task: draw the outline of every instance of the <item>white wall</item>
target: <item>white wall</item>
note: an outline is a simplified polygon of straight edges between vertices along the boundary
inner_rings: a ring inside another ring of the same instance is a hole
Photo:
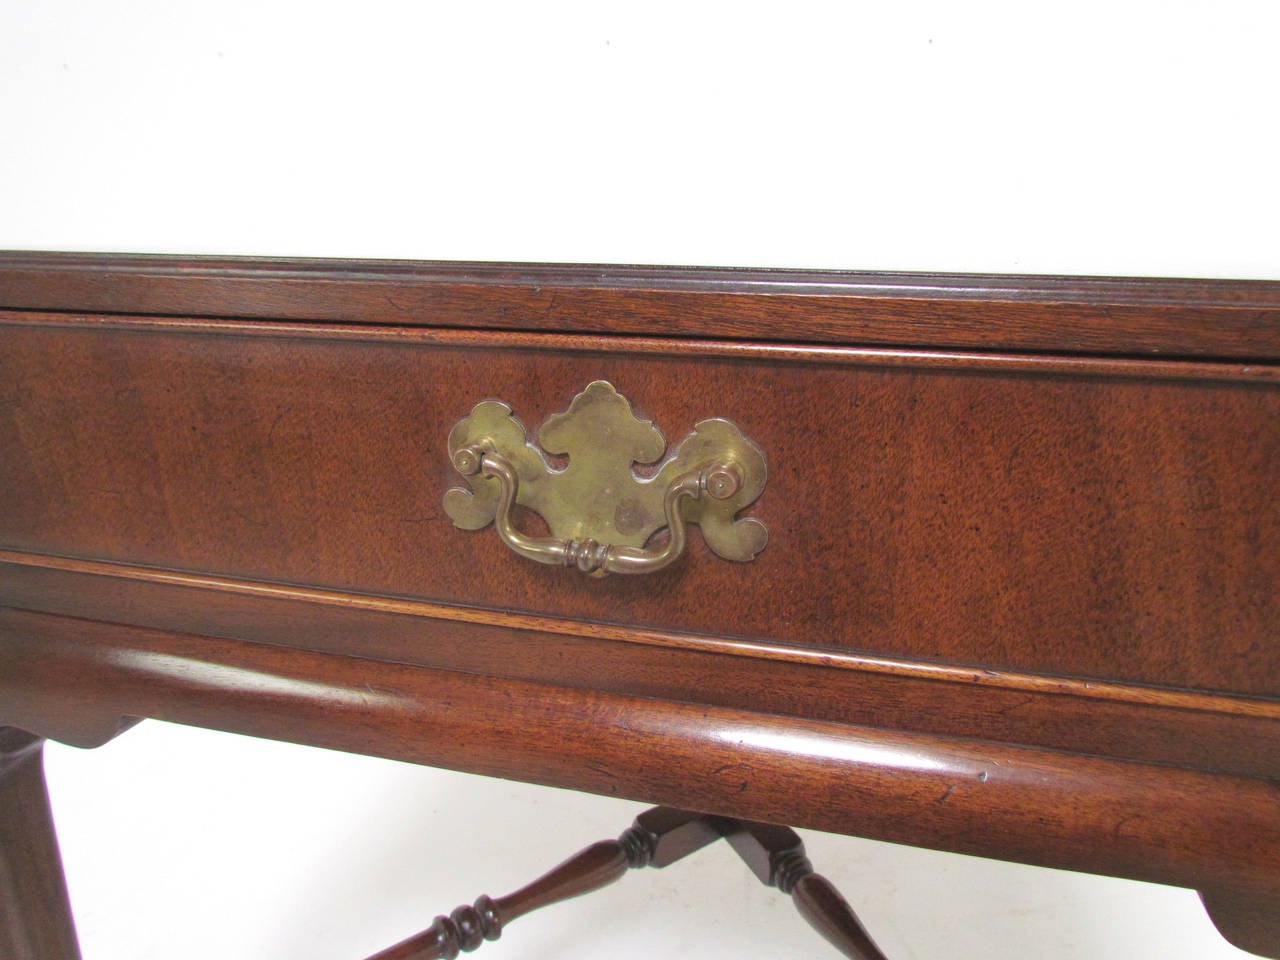
[[[226,0],[201,4],[8,0],[0,7],[0,244],[7,246],[153,251],[1274,277],[1280,275],[1277,177],[1277,14],[1274,3],[868,4],[279,3]]]
[[[469,259],[502,259],[1280,278],[1280,179],[1277,175],[1280,8],[1270,2],[1010,4],[686,4],[172,3],[0,0],[0,248]],[[481,892],[504,893],[582,844],[622,830],[637,806],[149,723],[95,753],[49,748],[49,774],[87,959],[359,957]],[[894,960],[1092,957],[1209,960],[1240,955],[1217,939],[1191,893],[806,834],[815,862],[844,888]],[[667,871],[631,876],[612,892],[524,920],[481,954],[495,957],[822,956],[780,897],[754,885],[722,850]],[[608,946],[572,946],[577,923],[615,936]]]

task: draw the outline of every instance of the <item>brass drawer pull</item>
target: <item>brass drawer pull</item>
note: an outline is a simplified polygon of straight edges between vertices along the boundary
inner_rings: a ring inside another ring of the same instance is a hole
[[[605,381],[594,381],[573,400],[568,411],[550,418],[538,433],[545,452],[569,457],[563,470],[549,464],[506,404],[492,400],[482,402],[450,432],[449,451],[454,467],[467,479],[469,488],[454,487],[445,494],[444,507],[457,526],[471,531],[493,523],[501,540],[517,554],[540,563],[577,567],[590,574],[655,572],[671,564],[685,551],[688,523],[698,523],[711,550],[727,560],[750,561],[763,549],[769,536],[763,523],[752,518],[735,519],[735,515],[758,498],[768,476],[763,452],[727,419],[704,419],[650,479],[636,477],[632,464],[657,462],[666,448],[665,437],[652,423],[635,417],[627,400]],[[540,514],[552,536],[530,536],[518,530],[511,516],[517,504]],[[664,527],[669,533],[664,545],[650,547],[648,541]]]

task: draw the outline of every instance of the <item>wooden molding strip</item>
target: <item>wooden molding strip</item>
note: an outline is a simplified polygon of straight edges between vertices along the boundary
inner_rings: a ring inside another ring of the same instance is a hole
[[[1121,379],[1216,381],[1269,384],[1280,383],[1280,364],[1082,356],[1049,356],[1013,353],[981,353],[952,350],[822,346],[794,344],[522,332],[362,326],[346,324],[309,324],[152,317],[0,311],[0,325],[282,339],[415,344],[467,349],[607,353],[685,358],[692,357],[740,361],[1057,376],[1082,376]]]
[[[509,680],[276,646],[148,630],[0,608],[0,720],[61,739],[93,741],[115,730],[120,715],[146,717],[653,802],[672,802],[749,819],[780,822],[952,851],[1200,888],[1265,882],[1280,870],[1279,784],[1270,781],[948,737],[904,733],[826,721],[785,720],[767,714]]]
[[[1280,701],[1251,697],[1068,677],[1057,677],[792,646],[740,638],[695,635],[491,609],[458,606],[422,600],[352,593],[306,586],[261,582],[214,575],[0,549],[0,563],[233,594],[240,596],[272,598],[504,628],[786,662],[973,686],[986,686],[1031,693],[1052,694],[1141,705],[1258,718],[1280,719]]]
[[[0,308],[368,324],[537,330],[776,341],[1097,354],[1236,358],[1260,361],[1280,359],[1280,281],[1249,281],[841,272],[624,266],[227,258],[23,252],[0,252]]]

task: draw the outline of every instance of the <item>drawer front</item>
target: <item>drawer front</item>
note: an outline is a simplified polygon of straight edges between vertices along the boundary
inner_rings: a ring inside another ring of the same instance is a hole
[[[1073,360],[506,333],[13,315],[0,329],[0,544],[6,551],[67,556],[545,616],[679,634],[743,639],[775,646],[1269,696],[1280,696],[1280,496],[1280,381],[1274,368],[1152,361]],[[501,399],[533,431],[591,381],[607,379],[674,444],[709,416],[729,419],[764,450],[770,474],[762,496],[746,511],[769,527],[769,546],[750,563],[715,557],[694,528],[684,557],[658,574],[598,578],[517,558],[491,530],[458,530],[443,510],[444,491],[461,483],[446,451],[450,428],[483,399]]]

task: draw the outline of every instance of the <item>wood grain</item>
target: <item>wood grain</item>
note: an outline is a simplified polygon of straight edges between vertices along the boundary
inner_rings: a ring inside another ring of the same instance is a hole
[[[1260,361],[1146,358],[1079,355],[1048,355],[1020,352],[983,352],[952,349],[852,346],[647,336],[609,337],[587,334],[413,327],[365,326],[342,323],[294,323],[178,317],[158,317],[0,310],[0,325],[6,326],[201,334],[298,341],[331,340],[347,343],[406,344],[494,351],[589,353],[612,348],[636,357],[704,358],[774,364],[809,364],[953,372],[1105,377],[1109,379],[1171,380],[1275,383],[1280,380],[1280,365]]]
[[[1280,957],[1280,632],[1280,284],[1267,282],[834,273],[498,264],[431,264],[0,253],[0,609],[0,698],[0,722],[86,746],[145,716],[666,803],[750,820],[786,822],[948,850],[1196,887],[1225,937],[1245,948]],[[751,512],[770,527],[770,547],[747,565],[716,560],[696,534],[683,560],[649,579],[600,581],[519,561],[491,533],[455,530],[440,509],[444,490],[458,481],[443,450],[449,428],[481,399],[503,399],[534,429],[590,381],[609,378],[675,444],[703,417],[728,417],[766,450],[771,478]],[[27,814],[40,808],[27,737],[0,790],[20,790]],[[11,924],[22,936],[47,924],[21,883]],[[23,863],[55,862],[4,834]],[[29,832],[48,850],[47,815]]]
[[[15,728],[0,726],[0,959],[5,960],[79,960],[80,954],[43,775],[42,740]]]
[[[496,684],[491,677],[5,610],[0,611],[0,720],[34,726],[28,715],[56,696],[68,707],[51,717],[59,737],[81,724],[92,730],[121,715],[141,716],[660,803],[681,797],[689,806],[743,819],[778,822],[964,853],[1206,889],[1265,885],[1280,872],[1280,783],[1039,750],[983,741],[891,732],[846,724],[794,719],[780,725],[773,715],[515,681]]]
[[[566,618],[911,660],[1260,696],[1280,696],[1280,593],[1280,499],[1275,494],[1275,464],[1280,462],[1280,388],[1266,382],[1082,375],[1050,358],[1018,370],[865,366],[843,355],[792,362],[704,354],[695,358],[633,354],[626,338],[598,339],[570,349],[517,348],[497,350],[420,338],[374,342],[237,335],[246,325],[192,331],[183,326],[125,331],[104,326],[6,326],[0,370],[0,547]],[[611,380],[675,442],[709,415],[731,418],[768,453],[770,484],[751,512],[770,526],[771,545],[748,565],[717,561],[696,537],[685,559],[654,577],[597,581],[519,561],[488,531],[464,534],[444,518],[440,498],[458,479],[443,448],[450,427],[481,399],[498,396],[532,426],[564,408],[577,390],[598,377]]]
[[[958,667],[654,631],[391,598],[333,592],[75,560],[0,552],[0,604],[96,620],[129,623],[183,633],[199,633],[467,672],[491,677],[524,679],[576,687],[906,730],[974,737],[1248,775],[1280,777],[1280,702],[1192,691],[1003,672],[981,667]]]
[[[618,266],[216,258],[12,252],[0,253],[0,308],[460,327],[899,345],[1085,353],[1280,359],[1280,283],[1265,281],[1175,280],[940,274],[865,273]]]

